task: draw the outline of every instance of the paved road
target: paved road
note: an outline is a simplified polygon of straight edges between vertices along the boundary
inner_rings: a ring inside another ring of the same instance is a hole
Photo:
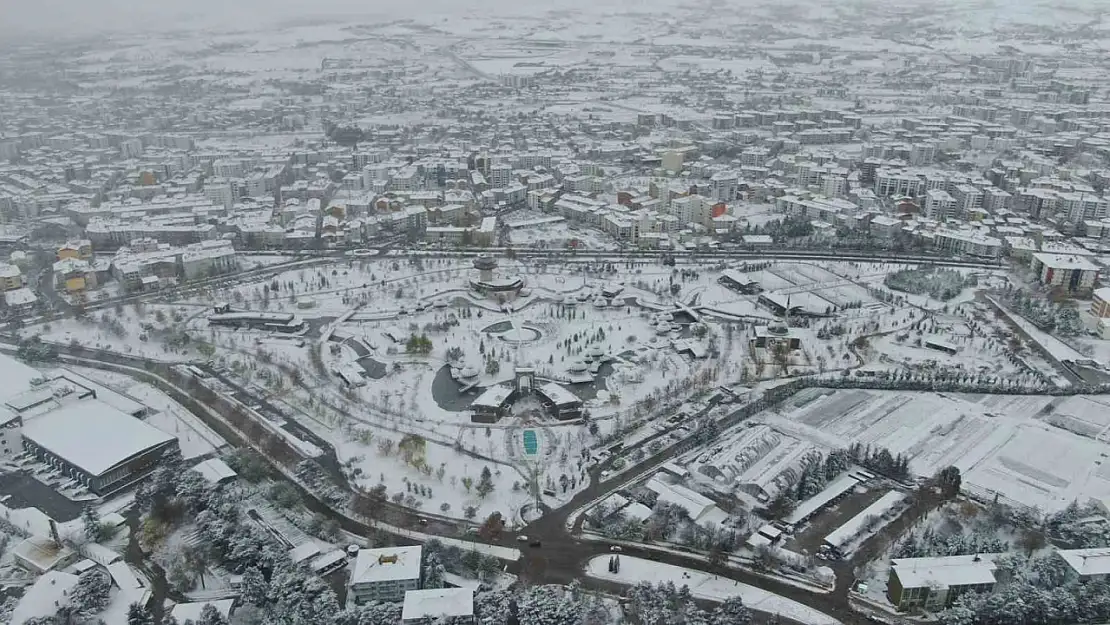
[[[989,269],[997,269],[1004,266],[1001,262],[984,259],[962,258],[920,254],[890,254],[853,251],[772,249],[730,249],[707,251],[604,250],[576,250],[523,247],[474,247],[445,249],[427,248],[397,252],[404,254],[410,253],[424,256],[469,257],[483,255],[503,256],[509,254],[518,259],[529,258],[549,258],[565,260],[576,260],[622,258],[648,260],[660,260],[666,257],[715,260],[808,260],[822,262],[845,262],[904,263]],[[297,252],[304,257],[348,257],[344,250],[313,250]]]
[[[526,527],[521,533],[506,532],[494,540],[485,540],[476,536],[462,535],[468,540],[521,548],[525,556],[510,566],[523,580],[534,583],[567,583],[578,578],[587,587],[610,591],[617,589],[617,584],[583,577],[583,569],[591,557],[609,553],[609,544],[584,540],[566,530],[566,523],[574,511],[593,500],[625,485],[639,474],[658,466],[694,444],[691,439],[652,456],[620,475],[593,483],[568,503]],[[627,555],[654,559],[671,564],[708,571],[788,597],[837,617],[846,623],[864,623],[863,618],[853,613],[846,602],[826,594],[815,593],[771,578],[765,578],[744,570],[715,568],[693,555],[687,556],[657,551],[645,546],[624,548]],[[420,514],[388,502],[378,502],[379,518],[394,525],[436,535],[461,536],[466,524],[450,522],[431,515]],[[85,358],[83,363],[118,370],[122,367],[138,367],[143,370],[156,371],[168,369],[164,363],[147,362],[140,358],[99,352],[95,358]],[[241,436],[212,418],[196,397],[186,396],[170,388],[164,388],[178,401],[236,445],[245,444]],[[310,509],[336,519],[345,530],[362,535],[375,535],[380,531],[327,507],[307,493],[306,504]],[[721,420],[722,427],[736,423],[747,415],[750,409],[735,411]],[[515,539],[522,534],[541,542],[540,547],[530,547]],[[411,539],[402,536],[395,539],[399,544],[412,543]]]

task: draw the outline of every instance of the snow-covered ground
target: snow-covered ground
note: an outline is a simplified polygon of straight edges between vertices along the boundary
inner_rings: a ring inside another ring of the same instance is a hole
[[[677,586],[688,586],[693,597],[719,602],[734,596],[741,597],[745,605],[754,610],[781,616],[806,625],[837,625],[841,622],[826,614],[785,597],[745,584],[700,571],[628,556],[619,556],[620,562],[619,572],[613,573],[608,570],[610,556],[604,555],[590,559],[585,572],[591,577],[628,584],[643,582],[658,583],[672,582]]]
[[[152,409],[145,419],[149,424],[177,437],[183,458],[187,460],[206,455],[226,446],[227,442],[218,434],[206,425],[201,420],[161,391],[146,383],[136,381],[124,375],[83,367],[75,367],[76,371],[114,390],[124,393]]]
[[[801,406],[755,415],[747,424],[767,424],[782,441],[796,441],[826,450],[856,442],[889,449],[892,453],[909,455],[913,472],[928,477],[950,464],[961,469],[964,486],[973,493],[990,499],[995,493],[1015,503],[1054,511],[1073,501],[1110,495],[1110,473],[1104,470],[1101,458],[1110,451],[1110,446],[1102,438],[1106,396],[1084,396],[1063,400],[1042,396],[978,395],[850,390],[822,391],[814,389],[803,392],[819,396]],[[1061,414],[1053,417],[1056,404],[1061,405]]]

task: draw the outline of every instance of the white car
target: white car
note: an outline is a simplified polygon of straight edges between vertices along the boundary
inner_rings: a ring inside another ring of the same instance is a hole
[[[520,535],[515,539],[519,542],[526,542],[530,539],[525,535]]]
[[[612,552],[622,552],[623,550],[621,546],[616,545],[612,545],[610,548],[611,553]]]

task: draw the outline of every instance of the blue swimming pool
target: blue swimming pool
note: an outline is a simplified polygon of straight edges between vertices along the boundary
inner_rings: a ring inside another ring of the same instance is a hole
[[[538,450],[538,438],[536,432],[533,430],[525,430],[523,433],[523,442],[524,450],[527,455],[535,455]]]

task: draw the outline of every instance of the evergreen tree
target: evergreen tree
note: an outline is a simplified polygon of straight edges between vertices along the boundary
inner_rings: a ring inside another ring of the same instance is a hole
[[[101,536],[101,530],[100,521],[93,506],[88,505],[83,508],[81,517],[82,519],[84,536],[89,540],[95,542],[100,540]]]
[[[151,613],[144,607],[138,603],[131,603],[128,609],[127,621],[127,625],[154,625],[154,619]]]
[[[428,552],[425,558],[423,588],[430,589],[444,588],[446,570],[442,563],[438,554],[434,552]]]
[[[102,611],[108,605],[111,582],[109,576],[103,570],[93,569],[82,574],[70,594],[69,606],[79,618],[88,618]]]
[[[478,483],[476,487],[476,491],[480,497],[484,498],[495,489],[492,480],[492,474],[488,466],[484,466],[482,470]]]
[[[734,596],[728,598],[713,611],[710,621],[711,625],[746,625],[751,622],[752,618],[751,612],[743,603],[742,599],[738,596]]]
[[[242,590],[242,596],[244,601],[249,604],[258,607],[262,607],[270,603],[269,590],[269,586],[264,578],[260,569],[256,566],[248,566],[243,573]]]
[[[196,625],[230,625],[228,619],[213,605],[209,603],[204,606],[199,619]]]

